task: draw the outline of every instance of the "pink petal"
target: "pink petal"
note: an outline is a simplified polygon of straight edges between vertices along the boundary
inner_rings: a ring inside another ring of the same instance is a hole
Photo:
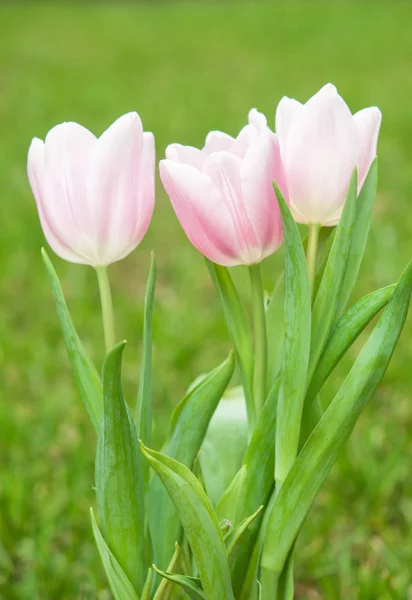
[[[28,177],[37,205],[40,220],[44,234],[49,244],[55,253],[65,260],[75,263],[85,264],[89,261],[84,257],[80,255],[68,245],[68,241],[59,236],[59,231],[54,229],[54,225],[52,217],[46,211],[44,201],[44,181],[45,177],[44,164],[44,158],[45,150],[43,141],[34,137],[30,146],[28,154]]]
[[[278,139],[282,153],[286,147],[287,139],[290,130],[294,120],[296,118],[303,106],[300,102],[285,96],[280,101],[277,107],[275,121],[275,128]]]
[[[273,132],[262,136],[254,145],[250,147],[242,163],[241,170],[241,182],[244,204],[250,224],[257,236],[260,252],[259,261],[275,251],[281,243],[283,239],[281,217],[273,186],[273,180],[277,181],[278,186],[284,187],[282,168],[278,143]]]
[[[210,178],[189,165],[184,165],[167,159],[160,161],[160,177],[182,227],[190,241],[201,253],[214,262],[226,266],[234,266],[241,262],[238,257],[239,250],[232,219],[223,201]]]
[[[343,206],[350,178],[358,159],[358,135],[350,111],[333,86],[328,85],[312,98],[299,112],[294,120],[288,135],[287,145],[283,157],[291,209],[297,222],[327,224],[330,218],[334,217]]]
[[[166,148],[166,158],[178,162],[185,164],[188,164],[200,170],[201,170],[206,157],[206,155],[200,150],[191,146],[186,146],[179,144],[175,143],[170,145]]]
[[[234,138],[227,134],[219,131],[211,131],[207,136],[205,142],[205,146],[201,151],[208,155],[214,152],[223,151],[230,151],[231,148],[234,142]]]
[[[93,239],[96,264],[101,265],[109,264],[123,257],[133,249],[136,226],[139,222],[139,199],[138,195],[139,179],[139,165],[143,148],[143,130],[140,118],[136,113],[128,113],[120,118],[104,132],[97,142],[94,153],[88,189],[88,199],[94,225]]]
[[[254,125],[247,125],[243,127],[232,146],[230,151],[241,158],[243,158],[251,145],[258,139],[259,135],[258,131]]]
[[[382,117],[381,111],[376,107],[370,107],[357,112],[353,117],[358,132],[360,147],[360,154],[358,162],[358,188],[360,192],[370,167],[376,155],[378,138]]]
[[[45,154],[44,189],[43,196],[44,208],[57,235],[79,254],[91,262],[93,258],[93,251],[89,236],[91,225],[91,217],[87,201],[87,180],[90,169],[91,158],[96,142],[95,136],[85,128],[75,123],[69,122],[58,125],[49,131],[45,140]]]
[[[243,196],[240,174],[242,160],[233,154],[226,152],[218,152],[209,156],[204,164],[203,173],[207,174],[213,182],[231,217],[237,239],[237,244],[241,251],[240,257],[243,263],[255,262],[256,251],[259,247],[258,239],[249,220],[244,201]]]
[[[267,120],[265,115],[257,110],[256,108],[252,108],[248,114],[248,123],[256,128],[257,131],[262,134],[267,132],[270,129],[267,125]]]

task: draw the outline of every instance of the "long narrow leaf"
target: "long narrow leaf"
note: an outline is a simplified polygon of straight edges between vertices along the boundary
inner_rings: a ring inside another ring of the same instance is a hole
[[[280,191],[276,189],[277,196],[281,213],[284,234],[285,278],[284,310],[285,332],[281,373],[281,384],[277,410],[275,479],[280,482],[284,480],[294,461],[298,450],[301,420],[308,367],[311,330],[311,303],[305,255],[297,226]]]
[[[227,327],[235,351],[241,374],[248,414],[249,423],[253,425],[255,411],[253,401],[253,350],[251,336],[248,322],[235,286],[227,268],[216,264],[206,259],[206,263],[212,280],[220,298]]]
[[[123,342],[109,352],[104,362],[103,371],[104,410],[96,453],[96,489],[100,515],[106,540],[112,552],[139,594],[143,589],[147,573],[145,527],[144,497],[141,458],[137,440],[136,430],[123,396],[121,381],[121,360],[125,343]]]
[[[192,551],[206,597],[215,600],[233,600],[229,566],[224,542],[217,517],[201,485],[191,471],[180,463],[158,452],[148,449],[141,444],[142,452],[163,483],[177,511]]]
[[[372,211],[376,195],[378,174],[378,164],[377,157],[371,166],[356,203],[354,222],[346,268],[340,291],[337,312],[337,317],[344,311],[357,279],[366,246],[372,215]]]
[[[355,206],[357,198],[357,173],[355,169],[350,182],[343,212],[333,242],[313,307],[311,347],[309,370],[309,378],[312,376],[334,323],[337,311],[341,286],[344,277],[350,249],[351,238],[353,233],[355,212]]]
[[[373,292],[365,296],[356,302],[338,321],[327,343],[314,373],[307,393],[306,402],[311,403],[322,386],[342,357],[349,348],[379,311],[383,309],[390,300],[397,285],[391,285]]]
[[[191,468],[203,441],[210,421],[223,394],[232,376],[234,368],[234,358],[231,353],[227,360],[213,371],[199,381],[185,396],[175,411],[172,420],[172,434],[163,449],[163,453],[186,466]],[[160,568],[166,569],[172,556],[175,542],[180,540],[181,526],[175,509],[171,501],[158,478],[153,478],[150,484],[148,508],[149,514],[149,523],[151,532],[155,561]]]
[[[275,445],[275,438],[277,407],[280,383],[280,377],[278,377],[267,399],[254,429],[244,460],[245,473],[242,478],[241,491],[241,500],[238,504],[238,508],[234,522],[238,523],[256,511],[262,505],[266,505],[274,485]],[[255,579],[255,572],[245,583],[245,577],[248,572],[249,565],[258,534],[261,517],[259,516],[244,533],[241,548],[231,565],[232,581],[236,599],[242,593],[242,598],[249,598],[250,588],[253,584]]]
[[[188,576],[166,572],[159,569],[154,565],[153,566],[154,571],[161,576],[166,580],[174,583],[180,586],[185,592],[192,600],[207,600],[200,583],[200,579]]]
[[[146,289],[144,313],[144,320],[142,342],[142,354],[138,394],[136,406],[135,424],[138,436],[145,444],[150,444],[151,434],[152,412],[152,388],[151,384],[152,372],[152,319],[156,279],[156,261],[152,253],[149,275]],[[142,465],[144,487],[146,496],[148,492],[149,482],[149,470],[146,460]]]
[[[101,381],[97,372],[87,355],[74,327],[57,275],[45,249],[42,249],[42,255],[51,284],[56,306],[56,309],[62,331],[66,349],[79,392],[97,434],[99,433],[100,424],[103,412],[103,394]]]
[[[95,540],[106,574],[108,580],[115,600],[140,600],[129,580],[107,545],[101,533],[96,521],[93,510],[91,507],[90,511],[92,527]]]
[[[136,409],[136,416],[135,421],[139,438],[146,444],[150,444],[151,422],[151,385],[152,363],[152,319],[156,277],[156,261],[152,253],[149,275],[146,289],[144,315],[144,321],[142,341],[142,355],[138,395]]]
[[[397,343],[405,321],[410,300],[412,287],[412,263],[410,263],[400,280],[392,297],[371,335],[358,357],[345,381],[304,446],[284,483],[274,498],[270,515],[262,553],[262,582],[269,583],[277,581],[299,530],[322,484],[351,433],[358,418],[383,376]]]

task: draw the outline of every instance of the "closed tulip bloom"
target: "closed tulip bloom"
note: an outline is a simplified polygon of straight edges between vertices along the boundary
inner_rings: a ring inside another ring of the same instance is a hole
[[[108,265],[125,257],[140,243],[148,228],[154,207],[154,169],[155,157],[154,138],[152,133],[144,132],[139,116],[133,112],[121,117],[98,138],[85,128],[73,122],[62,123],[49,131],[44,142],[36,138],[32,141],[28,156],[28,176],[36,201],[41,223],[46,239],[54,251],[62,258],[71,262],[91,265],[96,267]]]
[[[281,219],[272,183],[274,178],[283,190],[284,182],[279,147],[276,137],[267,126],[265,116],[254,109],[249,114],[249,124],[244,127],[236,138],[218,131],[210,132],[202,149],[176,144],[168,146],[165,160],[160,161],[160,176],[179,220],[188,238],[197,249],[213,262],[226,266],[257,263],[272,253],[280,246],[282,239]]]
[[[377,107],[366,108],[353,115],[333,84],[327,84],[305,104],[289,98],[285,97],[279,103],[276,114],[276,132],[278,137],[288,192],[290,207],[296,221],[301,223],[331,226],[338,224],[342,211],[350,179],[355,167],[358,171],[358,190],[361,189],[372,162],[376,155],[377,142],[381,121],[381,113]]]

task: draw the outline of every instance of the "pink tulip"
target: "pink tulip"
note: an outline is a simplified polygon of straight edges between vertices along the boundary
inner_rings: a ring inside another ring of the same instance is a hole
[[[219,131],[210,132],[202,149],[174,144],[167,147],[165,160],[160,161],[160,176],[179,220],[188,238],[199,251],[212,261],[221,265],[230,266],[259,262],[278,248],[282,240],[282,229],[280,215],[272,184],[273,178],[284,191],[284,183],[278,143],[274,134],[268,129],[265,116],[254,109],[249,113],[249,124],[242,129],[236,139]]]
[[[54,251],[65,260],[76,263],[104,266],[124,258],[140,243],[148,228],[154,207],[154,173],[155,151],[153,134],[143,130],[141,121],[137,113],[130,113],[121,117],[98,139],[88,130],[73,122],[63,123],[50,130],[44,142],[36,137],[32,140],[28,156],[28,176],[37,205],[41,223],[46,239]]]
[[[304,105],[285,96],[279,103],[276,114],[276,131],[279,142],[288,191],[290,207],[296,221],[307,224],[314,223],[327,226],[336,225],[339,221],[342,211],[351,175],[356,165],[358,172],[358,189],[361,189],[372,162],[376,155],[377,142],[381,120],[381,113],[377,107],[366,108],[353,115],[332,84],[327,84]]]

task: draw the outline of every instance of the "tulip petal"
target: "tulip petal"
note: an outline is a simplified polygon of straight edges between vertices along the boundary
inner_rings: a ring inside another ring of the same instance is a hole
[[[239,255],[239,249],[232,218],[227,208],[212,181],[206,174],[200,172],[191,166],[182,164],[167,159],[160,161],[160,177],[182,227],[192,244],[203,254],[213,262],[226,266],[232,266],[240,264]]]
[[[190,146],[186,146],[176,143],[169,145],[166,149],[166,158],[178,162],[185,164],[188,164],[200,170],[202,167],[205,160],[206,156],[202,151],[194,147]]]
[[[328,85],[315,95],[298,113],[294,120],[287,137],[287,145],[282,153],[284,161],[291,208],[297,222],[327,224],[340,216],[352,171],[357,163],[358,157],[358,136],[352,116],[346,104],[338,95],[334,86]]]
[[[358,163],[358,192],[362,187],[371,165],[376,155],[378,137],[382,118],[381,111],[376,107],[370,107],[357,112],[353,117],[358,132],[360,148],[360,153]]]
[[[262,134],[267,132],[270,129],[267,125],[267,119],[265,115],[257,110],[256,108],[252,108],[248,114],[248,123],[256,128],[257,131]]]
[[[282,152],[286,148],[287,138],[293,121],[303,106],[300,102],[285,96],[280,101],[276,110],[275,125],[276,134],[277,134]]]
[[[259,133],[255,126],[249,124],[242,128],[231,148],[231,153],[243,158],[249,148],[259,137]]]
[[[86,182],[90,167],[91,158],[96,142],[95,136],[85,128],[76,123],[68,122],[56,126],[50,130],[45,139],[44,172],[44,190],[43,195],[44,209],[47,214],[49,222],[60,239],[82,256],[86,258],[88,262],[92,262],[93,252],[89,237],[91,218],[87,202],[87,189]]]
[[[104,132],[98,140],[94,151],[88,188],[88,196],[89,206],[93,219],[96,264],[106,265],[122,258],[133,249],[130,245],[138,221],[139,201],[137,191],[139,183],[139,162],[143,146],[143,130],[140,118],[136,113],[128,113],[120,118]]]
[[[208,157],[204,165],[203,172],[210,177],[219,193],[227,209],[231,216],[239,248],[241,249],[241,254],[242,262],[249,264],[259,260],[261,252],[257,236],[248,217],[243,197],[240,174],[242,160],[234,154],[222,151],[218,153],[214,153]]]
[[[36,202],[42,228],[45,236],[50,246],[56,254],[65,260],[75,263],[84,264],[88,262],[87,259],[76,252],[59,236],[58,230],[55,230],[54,225],[50,218],[44,205],[45,153],[44,142],[38,138],[34,138],[30,146],[28,154],[28,177]]]
[[[233,137],[225,133],[218,131],[211,131],[207,136],[205,141],[205,145],[201,151],[207,154],[207,155],[213,152],[226,151],[230,151],[231,148],[234,142],[235,141]]]
[[[282,240],[282,226],[280,213],[273,186],[273,179],[283,188],[285,187],[282,164],[281,164],[279,147],[276,137],[272,132],[261,136],[259,140],[249,148],[242,163],[240,173],[244,204],[249,221],[258,239],[262,254],[261,259],[276,251]]]

